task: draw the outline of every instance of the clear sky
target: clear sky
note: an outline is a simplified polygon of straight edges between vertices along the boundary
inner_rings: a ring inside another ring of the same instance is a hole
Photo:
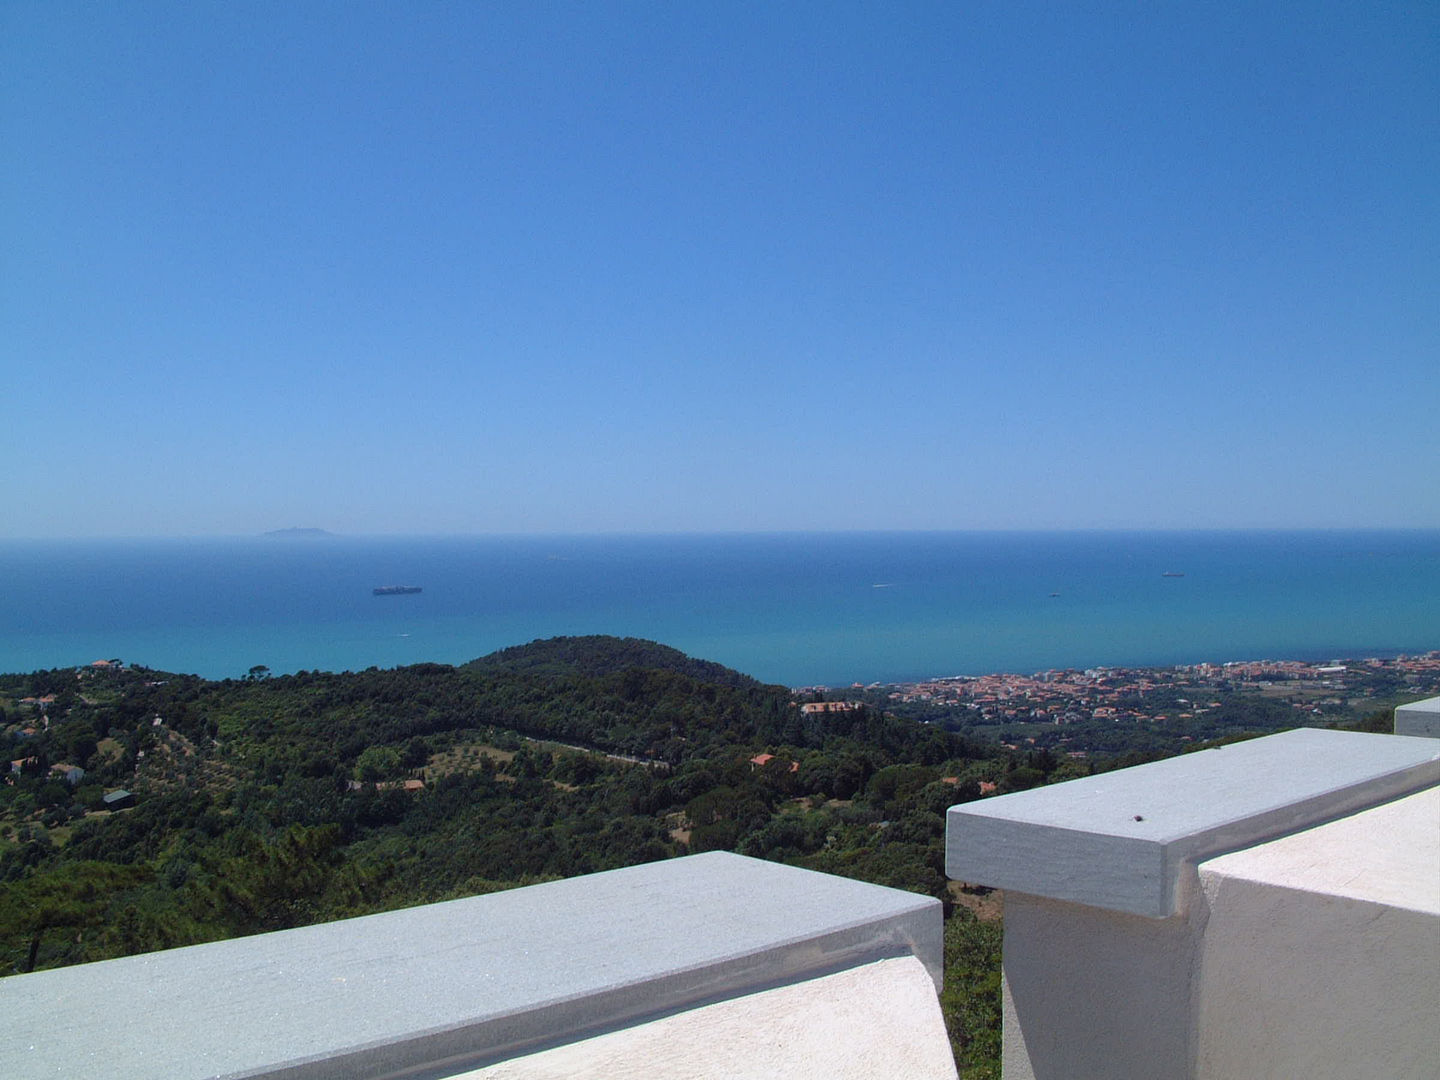
[[[1440,525],[1440,6],[1430,2],[1164,3],[385,3],[0,0],[0,536],[241,534],[300,524],[350,533]]]

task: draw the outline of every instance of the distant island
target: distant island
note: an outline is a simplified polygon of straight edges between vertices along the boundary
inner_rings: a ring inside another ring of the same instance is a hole
[[[292,527],[268,531],[262,534],[265,537],[287,539],[300,539],[332,537],[336,535],[322,528],[298,527]]]

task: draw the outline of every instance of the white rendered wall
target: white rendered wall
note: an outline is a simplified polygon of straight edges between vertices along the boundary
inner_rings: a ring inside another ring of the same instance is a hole
[[[1311,830],[1206,862],[1199,870],[1209,916],[1200,964],[1198,1075],[1205,1080],[1248,1080],[1253,1077],[1295,1076],[1315,1080],[1349,1080],[1356,1077],[1431,1080],[1440,1075],[1440,787]]]
[[[1163,1080],[1188,1077],[1193,1052],[1190,1007],[1191,978],[1203,928],[1198,905],[1191,904],[1187,915],[1158,919],[1009,891],[1005,895],[1003,963],[1004,996],[1003,1080]]]
[[[919,959],[905,956],[707,1006],[473,1071],[454,1080],[805,1080],[871,1080],[900,1076],[909,1080],[955,1080],[956,1071],[932,979]]]

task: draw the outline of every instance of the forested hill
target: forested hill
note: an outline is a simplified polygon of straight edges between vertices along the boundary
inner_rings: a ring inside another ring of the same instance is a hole
[[[259,666],[246,679],[216,681],[112,663],[0,677],[0,747],[13,765],[0,789],[0,974],[294,926],[719,848],[950,898],[943,870],[944,809],[987,788],[1002,791],[1043,782],[1054,760],[1014,753],[864,705],[832,711],[803,710],[786,690],[651,642],[589,636],[555,639],[501,651],[460,667],[432,664],[350,673],[301,672],[273,678]],[[981,964],[988,1003],[999,976]]]
[[[501,723],[524,733],[675,765],[718,744],[780,739],[794,710],[786,688],[767,685],[717,663],[694,659],[672,648],[641,639],[589,636],[553,638],[501,650],[460,667],[458,684],[489,722]]]
[[[683,675],[698,681],[744,689],[755,689],[763,685],[751,677],[717,663],[693,658],[673,648],[645,639],[590,635],[544,639],[503,649],[465,664],[463,669],[480,674],[531,674],[547,676],[575,676],[596,678],[631,669],[650,669]]]
[[[246,679],[215,681],[112,662],[0,677],[0,747],[9,766],[0,785],[0,975],[323,921],[719,848],[938,896],[954,907],[947,923],[945,1012],[965,1080],[998,1076],[999,928],[975,920],[965,905],[977,900],[944,876],[944,811],[953,803],[1033,786],[1120,764],[978,742],[920,718],[890,715],[886,698],[802,707],[786,690],[649,641],[575,636],[516,646],[458,667],[434,664],[341,673],[301,672],[275,678],[258,665]]]

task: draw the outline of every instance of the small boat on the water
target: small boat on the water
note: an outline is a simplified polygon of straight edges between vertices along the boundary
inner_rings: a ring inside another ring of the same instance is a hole
[[[1162,577],[1171,578],[1182,578],[1186,575],[1183,572],[1167,571],[1161,574]]]
[[[387,586],[375,587],[372,591],[374,596],[406,595],[409,594],[417,594],[422,592],[422,587],[405,585],[391,585]]]

